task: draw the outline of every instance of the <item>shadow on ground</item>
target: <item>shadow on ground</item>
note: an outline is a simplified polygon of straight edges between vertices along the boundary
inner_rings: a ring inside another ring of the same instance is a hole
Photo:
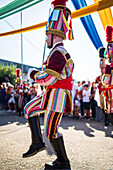
[[[71,118],[65,117],[63,117],[61,122],[60,127],[64,129],[68,129],[67,130],[72,127],[76,130],[79,131],[83,131],[86,136],[91,137],[95,137],[94,133],[92,132],[99,131],[103,132],[105,133],[105,137],[109,137],[113,138],[113,128],[111,124],[107,127],[104,126],[104,122],[100,122],[92,120],[86,120],[80,119],[82,120],[76,120]],[[26,124],[27,122],[27,121],[23,116],[19,117],[18,114],[19,113],[15,113],[11,112],[11,113],[4,111],[0,111],[0,126],[8,125],[16,122],[16,124],[17,126]],[[44,118],[42,114],[40,117],[40,123],[42,126],[44,122]]]

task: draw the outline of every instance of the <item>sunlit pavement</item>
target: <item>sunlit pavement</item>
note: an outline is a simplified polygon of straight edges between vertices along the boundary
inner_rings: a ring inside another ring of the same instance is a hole
[[[63,117],[59,131],[63,134],[67,153],[71,163],[71,170],[113,170],[113,128],[111,124],[107,127],[104,126],[104,122],[99,122],[92,120],[83,120],[85,119],[78,120],[70,119],[72,118]],[[0,170],[24,170],[22,169],[29,170],[44,170],[44,163],[52,161],[57,157],[54,155],[49,155],[46,150],[39,153],[32,157],[24,159],[22,158],[22,154],[28,150],[30,143],[31,145],[30,131],[26,120],[23,116],[19,117],[17,113],[11,113],[4,111],[0,111]],[[41,127],[43,133],[43,117],[40,117]]]

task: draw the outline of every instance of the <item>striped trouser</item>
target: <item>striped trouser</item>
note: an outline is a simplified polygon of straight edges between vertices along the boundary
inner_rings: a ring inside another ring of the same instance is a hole
[[[48,139],[52,139],[59,138],[61,135],[62,134],[58,132],[58,128],[62,118],[63,114],[63,113],[56,112],[52,111],[47,111],[45,112],[44,123],[44,129],[45,135]]]
[[[60,137],[62,135],[58,132],[58,128],[62,118],[63,114],[64,113],[62,113],[51,111],[41,109],[40,105],[42,97],[41,96],[37,96],[36,98],[32,100],[28,103],[25,105],[24,110],[24,114],[26,118],[27,119],[31,117],[39,115],[41,113],[45,113],[44,122],[44,131],[45,135],[48,139],[52,139]]]

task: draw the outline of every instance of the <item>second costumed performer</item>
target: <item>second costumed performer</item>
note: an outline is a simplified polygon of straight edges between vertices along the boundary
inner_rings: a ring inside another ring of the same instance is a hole
[[[105,116],[105,126],[108,126],[109,124],[108,116],[107,111],[107,103],[106,103],[104,94],[105,90],[105,86],[103,84],[102,79],[103,81],[103,76],[105,71],[106,63],[106,57],[104,56],[105,50],[105,48],[104,47],[100,47],[99,50],[100,64],[101,75],[97,77],[95,82],[98,83],[99,94],[100,98],[100,108],[102,109],[103,113]]]
[[[45,163],[45,169],[70,169],[70,162],[67,156],[63,139],[63,135],[57,130],[62,118],[64,112],[65,113],[73,112],[72,109],[73,108],[72,103],[72,74],[74,66],[73,62],[69,54],[63,45],[63,42],[66,38],[66,32],[68,32],[68,39],[72,40],[73,38],[72,29],[71,12],[66,6],[66,0],[54,0],[52,3],[54,8],[50,16],[47,24],[47,28],[46,32],[47,38],[46,40],[48,48],[52,48],[46,61],[44,62],[45,66],[45,70],[43,71],[34,70],[30,69],[28,73],[29,73],[30,77],[39,84],[46,86],[46,91],[39,96],[32,100],[25,106],[24,110],[25,116],[28,121],[31,132],[32,142],[28,151],[23,154],[23,158],[29,157],[34,155],[40,151],[45,149],[46,147],[42,139],[39,119],[38,114],[42,112],[46,113],[45,114],[44,121],[44,130],[45,136],[49,139],[52,146],[56,154],[57,159],[51,163]]]
[[[105,69],[105,73],[103,77],[103,83],[105,86],[105,93],[104,93],[106,98],[107,106],[107,111],[109,120],[113,126],[113,26],[109,26],[109,24],[106,28],[106,34],[107,48],[107,52],[106,56],[107,54],[109,64],[106,65]]]

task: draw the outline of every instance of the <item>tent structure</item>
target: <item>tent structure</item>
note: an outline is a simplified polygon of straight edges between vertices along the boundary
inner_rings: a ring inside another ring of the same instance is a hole
[[[42,57],[38,57],[43,55],[43,50],[45,39],[44,34],[48,16],[48,10],[50,7],[51,0],[48,4],[48,0],[43,0],[45,1],[41,1],[32,7],[26,9],[22,11],[23,21],[22,28],[20,25],[20,14],[18,11],[15,16],[11,14],[8,18],[7,15],[2,19],[0,21],[1,26],[0,37],[0,42],[2,46],[1,52],[0,54],[1,58],[11,60],[16,62],[20,62],[26,64],[41,67],[42,63]],[[105,16],[109,19],[111,18],[110,23],[112,20],[112,15],[108,15],[107,11],[113,9],[113,0],[85,0],[88,4],[80,6],[80,8],[76,9],[73,4],[72,1],[68,1],[67,6],[73,11],[71,15],[73,22],[73,28],[75,40],[70,42],[64,41],[66,48],[69,48],[71,56],[72,56],[73,60],[77,64],[74,70],[74,76],[79,79],[85,76],[88,81],[88,76],[92,80],[99,73],[98,60],[98,50],[97,52],[98,47],[102,45],[106,46],[105,36],[104,31],[105,26],[103,26],[102,20],[99,19],[98,13],[103,11]],[[96,47],[87,33],[85,28],[80,19],[90,15],[91,14],[92,19],[97,30],[98,35],[102,44],[101,44]],[[23,55],[24,61],[21,60],[21,43],[20,39],[23,35]],[[8,5],[4,6],[2,5],[7,3],[1,1],[2,8],[0,8],[0,11]],[[7,1],[12,3],[17,1],[17,0],[9,0]],[[49,50],[47,48],[45,57],[48,55]],[[90,73],[88,73],[87,69],[90,69]],[[80,0],[81,4],[84,0]],[[24,33],[21,37],[21,33]],[[13,36],[7,36],[9,35],[15,35]],[[74,50],[76,45],[76,51]],[[18,1],[22,2],[22,0],[19,0]],[[85,61],[87,63],[84,65]],[[105,10],[107,10],[106,12],[105,14]],[[44,22],[44,18],[46,18],[45,20]],[[106,25],[106,23],[103,24]],[[95,72],[92,71],[95,70]],[[108,25],[108,20],[107,23]],[[7,46],[7,51],[6,49]]]
[[[113,0],[95,0],[95,2],[93,5],[87,6],[86,1],[84,0],[78,1],[80,0],[72,0],[72,2],[76,10],[72,14],[72,19],[74,19],[80,17],[82,24],[83,24],[86,31],[95,47],[98,50],[99,47],[103,46],[103,45],[97,31],[90,14],[97,11],[99,12],[99,15],[102,22],[104,29],[106,25],[113,25],[113,20],[112,15],[110,9],[111,6],[113,6]],[[22,0],[24,1],[18,0],[16,0],[12,2],[5,6],[0,9],[0,19],[4,18],[17,12],[24,9],[29,7],[33,5],[42,1],[44,0]],[[0,37],[9,35],[21,33],[34,30],[37,29],[39,29],[46,26],[47,21],[45,21],[45,22],[34,25],[16,30],[10,31],[11,32],[0,33]],[[89,16],[86,16],[87,15]]]
[[[1,8],[0,9],[0,19],[2,19],[18,12],[23,10],[36,4],[44,0],[15,0],[13,1],[7,5]]]

